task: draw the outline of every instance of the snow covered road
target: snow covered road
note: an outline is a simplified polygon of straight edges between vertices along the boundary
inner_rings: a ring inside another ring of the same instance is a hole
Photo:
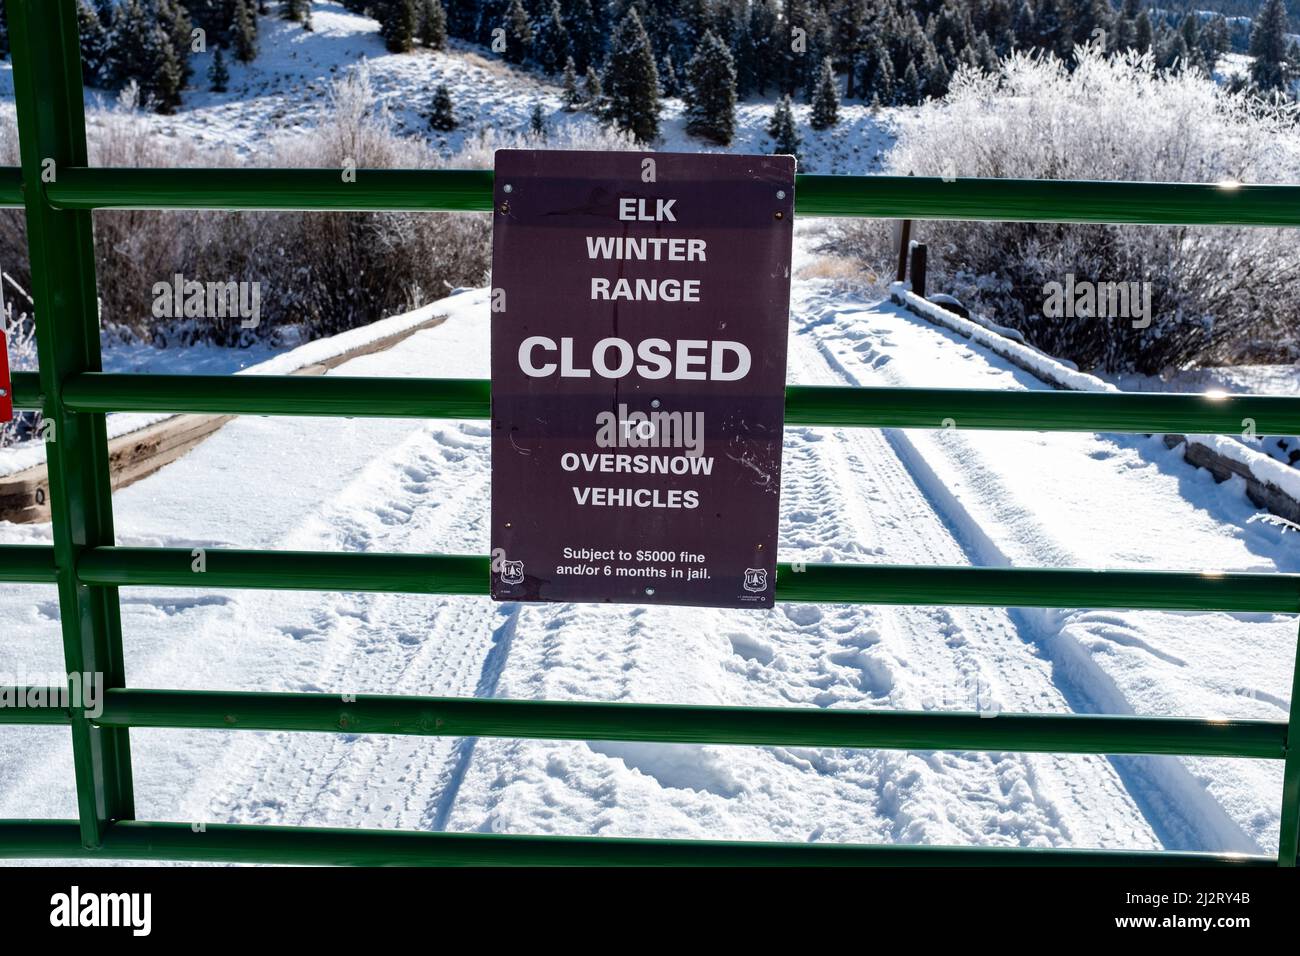
[[[1284,718],[1297,631],[1294,617],[1263,615],[786,605],[768,614],[704,609],[498,604],[474,597],[122,589],[128,680],[139,687],[394,693],[778,706],[1123,713]],[[229,732],[133,730],[138,815],[149,819],[714,838],[1276,851],[1281,767],[1261,761],[876,751]],[[1234,483],[1218,486],[1158,442],[1140,437],[963,432],[957,428],[932,432],[788,428],[781,526],[782,560],[899,563],[1300,570],[1295,547],[1274,528],[1247,523],[1254,510]],[[120,544],[401,552],[486,553],[489,442],[485,422],[239,418],[182,460],[114,496]],[[1042,384],[982,349],[893,306],[868,303],[821,280],[796,282],[790,358],[791,382],[1041,388]],[[441,302],[450,319],[386,352],[343,365],[338,374],[487,377],[487,295],[480,289]],[[8,728],[0,736],[0,817],[75,817],[70,747],[63,729]],[[56,673],[63,667],[54,588],[7,585],[0,589],[0,672]],[[0,541],[46,540],[48,527],[0,525]]]

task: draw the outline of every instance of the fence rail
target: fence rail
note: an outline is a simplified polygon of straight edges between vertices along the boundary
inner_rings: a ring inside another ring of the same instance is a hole
[[[75,0],[8,0],[22,167],[0,167],[0,205],[26,209],[38,327],[39,372],[14,375],[15,406],[40,410],[59,427],[48,453],[54,544],[0,547],[0,580],[58,586],[68,672],[101,672],[107,684],[103,712],[94,718],[76,709],[24,706],[0,708],[0,724],[67,725],[72,733],[79,814],[77,821],[0,820],[0,858],[70,857],[288,863],[716,865],[1295,865],[1300,821],[1300,745],[1295,736],[1300,688],[1294,687],[1287,722],[1170,717],[817,710],[294,694],[139,689],[127,686],[117,596],[119,586],[357,590],[486,595],[490,564],[485,556],[336,554],[208,549],[198,573],[190,550],[115,547],[104,414],[111,411],[480,418],[490,414],[490,382],[474,380],[115,375],[100,370],[91,210],[116,208],[488,211],[493,200],[491,172],[458,170],[359,170],[351,183],[337,170],[235,169],[116,169],[88,167]],[[1279,851],[1276,856],[1097,850],[776,844],[376,831],[135,821],[128,733],[131,726],[690,742],[726,744],[1226,756],[1284,760]],[[799,215],[1278,227],[1300,226],[1300,185],[1073,182],[802,175],[796,184]],[[1143,608],[1300,613],[1300,574],[781,564],[777,600],[844,603]],[[787,389],[787,424],[837,427],[961,428],[1235,434],[1252,418],[1259,433],[1300,432],[1300,399],[1247,396],[795,387]]]

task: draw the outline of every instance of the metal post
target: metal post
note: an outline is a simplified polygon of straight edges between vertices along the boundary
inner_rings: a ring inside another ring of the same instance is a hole
[[[1300,842],[1300,723],[1300,643],[1298,639],[1297,644],[1297,655],[1293,665],[1293,683],[1290,700],[1281,812],[1278,863],[1285,867],[1295,867],[1297,863],[1298,842]]]
[[[77,581],[76,564],[85,550],[114,542],[105,419],[102,413],[71,413],[63,402],[62,385],[71,375],[100,370],[101,364],[91,213],[57,210],[46,200],[45,185],[56,182],[64,169],[87,164],[87,154],[76,0],[7,0],[8,9],[41,384],[45,399],[46,445],[65,662],[70,674],[102,674],[105,688],[125,687],[118,594],[116,587],[88,586]],[[70,700],[81,837],[84,847],[100,847],[111,821],[134,817],[128,734],[125,728],[98,729]]]

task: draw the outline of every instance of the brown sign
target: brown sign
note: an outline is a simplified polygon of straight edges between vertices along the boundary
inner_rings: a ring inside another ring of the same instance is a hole
[[[763,608],[774,604],[794,191],[794,159],[788,156],[503,150],[496,153],[492,291],[492,596],[498,600],[624,602]]]

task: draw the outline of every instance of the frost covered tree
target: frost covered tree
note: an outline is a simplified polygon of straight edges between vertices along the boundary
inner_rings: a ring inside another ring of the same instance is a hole
[[[1251,81],[1258,90],[1265,92],[1284,89],[1291,73],[1287,44],[1287,17],[1283,0],[1268,0],[1253,24],[1249,45],[1249,52],[1254,58],[1250,70]]]
[[[295,22],[301,23],[310,19],[310,0],[282,0],[280,11],[282,18]]]
[[[684,99],[686,110],[686,131],[690,134],[723,146],[731,144],[735,132],[736,84],[736,72],[730,49],[710,30],[705,34],[687,68],[687,80]]]
[[[541,139],[545,140],[547,136],[547,127],[545,113],[541,102],[536,102],[533,107],[530,114],[529,129],[532,134]]]
[[[215,50],[209,73],[210,87],[213,92],[227,92],[230,75],[225,60],[222,48],[218,46]]]
[[[823,130],[836,126],[839,120],[839,100],[832,59],[828,56],[823,59],[819,78],[813,100],[810,124],[814,130]]]
[[[798,156],[801,140],[796,127],[791,97],[787,95],[779,99],[767,129],[768,135],[772,138],[775,154],[786,154]]]
[[[1294,246],[1244,226],[1202,230],[1160,227],[965,223],[933,223],[930,246],[946,250],[931,266],[935,283],[999,323],[1019,328],[1033,345],[1089,369],[1152,371],[1189,364],[1230,364],[1237,350],[1272,348],[1295,337],[1295,304],[1300,294]],[[1003,63],[1004,76],[965,75],[943,100],[930,100],[908,116],[884,171],[895,175],[942,176],[949,157],[959,157],[961,176],[1033,179],[1280,182],[1294,175],[1300,144],[1292,107],[1231,94],[1200,71],[1162,72],[1147,59],[1134,62],[1091,51],[1074,70],[1059,61],[1017,54]],[[1087,321],[1044,314],[1045,283],[1063,282],[1067,273],[1100,284],[1149,284],[1150,308]],[[866,249],[872,224],[845,225],[844,248]],[[882,233],[878,247],[888,258],[888,241]]]
[[[429,121],[432,129],[445,132],[454,130],[458,125],[450,92],[446,84],[440,84],[435,91],[431,103],[429,114]]]
[[[429,49],[440,50],[445,48],[447,37],[447,17],[446,12],[440,0],[423,0],[420,15],[419,39],[422,45]]]
[[[613,35],[602,81],[606,118],[622,129],[631,133],[639,143],[650,143],[659,136],[659,98],[658,75],[651,44],[636,6],[631,6]]]

